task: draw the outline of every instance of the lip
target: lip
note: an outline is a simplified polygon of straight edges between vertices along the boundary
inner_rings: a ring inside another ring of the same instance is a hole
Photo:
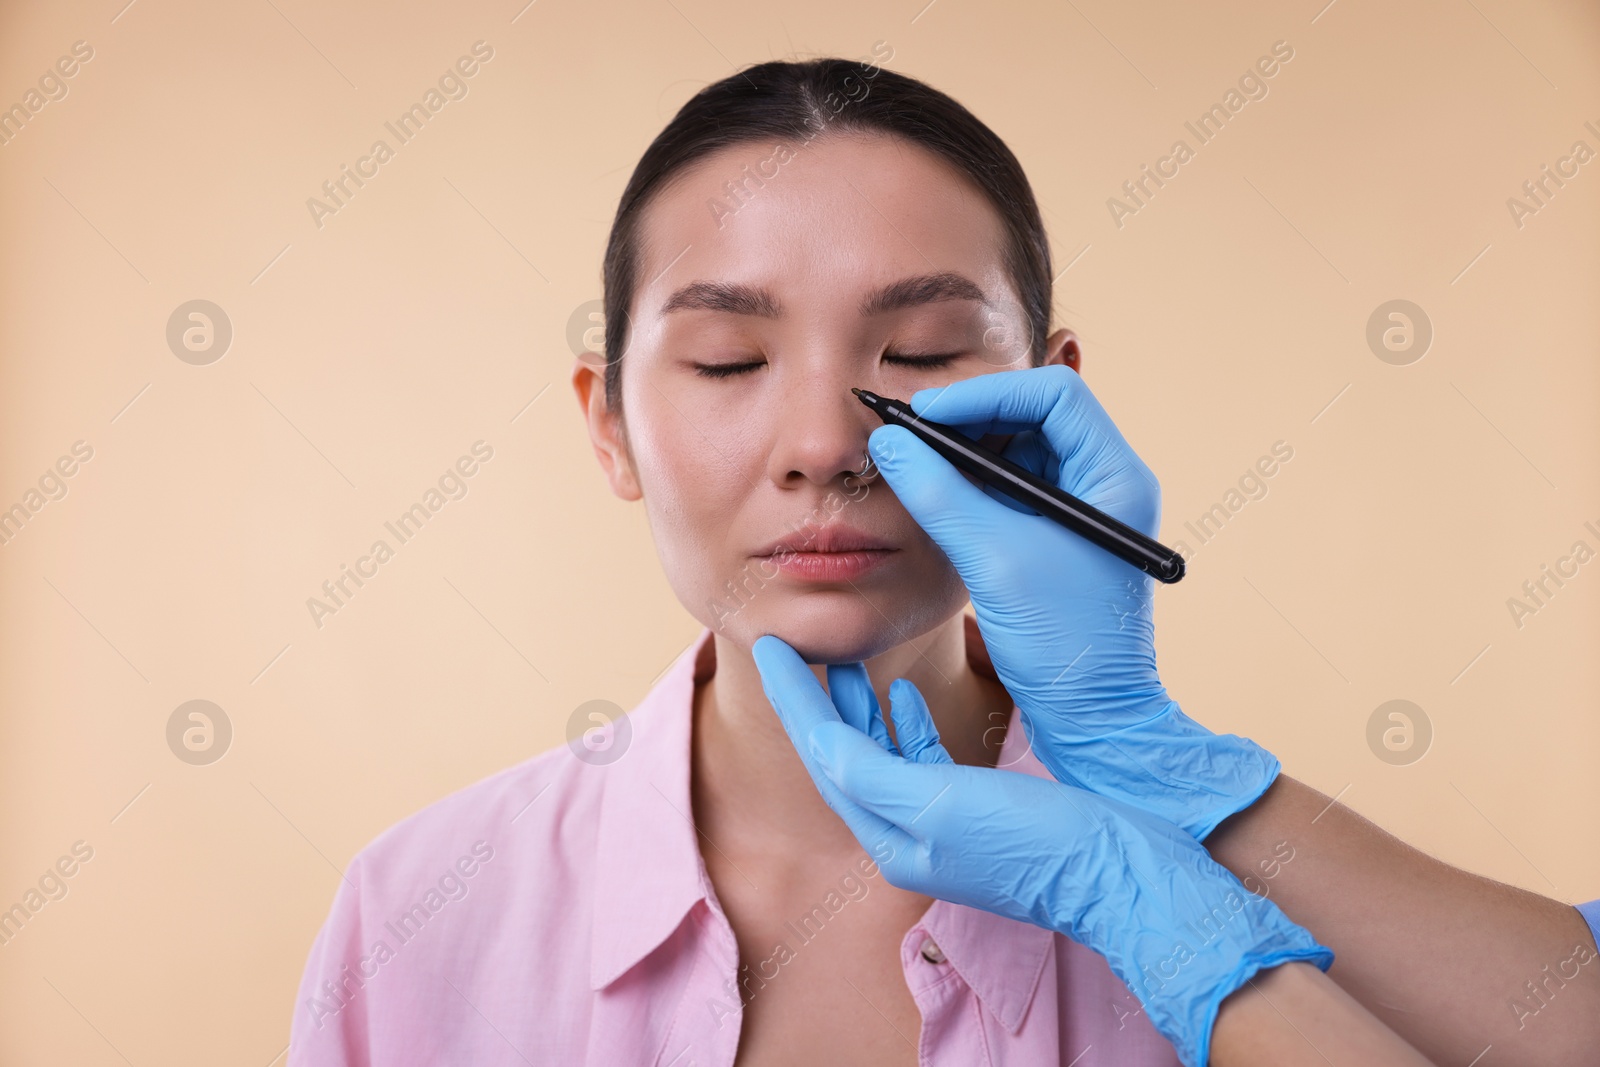
[[[898,547],[886,540],[842,523],[835,523],[826,526],[806,528],[795,531],[770,543],[755,554],[762,557],[783,554],[825,554],[864,551],[893,551]]]
[[[771,543],[757,553],[759,558],[772,560],[778,572],[797,579],[815,581],[846,581],[860,576],[878,567],[899,551],[898,547],[885,540],[848,525],[836,524],[797,531]]]

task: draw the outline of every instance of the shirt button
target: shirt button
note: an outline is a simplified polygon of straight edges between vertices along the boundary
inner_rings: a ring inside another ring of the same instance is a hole
[[[946,958],[943,952],[931,938],[925,938],[922,943],[920,951],[923,958],[929,962],[937,964],[945,962]]]

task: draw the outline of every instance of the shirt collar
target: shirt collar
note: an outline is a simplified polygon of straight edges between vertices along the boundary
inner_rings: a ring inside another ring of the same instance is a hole
[[[710,895],[710,885],[698,844],[690,796],[692,710],[695,685],[714,673],[714,644],[709,626],[683,651],[638,706],[626,716],[631,731],[626,752],[614,762],[581,769],[606,775],[600,810],[591,960],[591,989],[604,989],[666,940],[694,904]]]
[[[583,768],[608,775],[601,800],[591,962],[591,989],[604,989],[662,944],[697,902],[712,895],[694,825],[690,793],[692,707],[695,686],[711,677],[715,669],[714,633],[706,627],[627,717],[631,730],[626,753],[614,763]],[[918,926],[934,939],[950,964],[999,1023],[1014,1034],[1026,1016],[1044,970],[1054,934],[1051,930],[947,901],[935,900]],[[1018,709],[1013,707],[997,766],[1016,772],[1050,778],[1025,739]],[[998,680],[973,615],[963,614],[968,661],[979,674]],[[912,952],[918,951],[914,929],[906,939]]]

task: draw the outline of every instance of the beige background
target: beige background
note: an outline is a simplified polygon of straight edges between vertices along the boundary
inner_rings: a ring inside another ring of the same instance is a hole
[[[78,840],[95,854],[0,952],[0,1063],[281,1063],[298,975],[345,863],[380,830],[429,801],[563,741],[572,709],[593,698],[630,706],[699,630],[663,582],[640,510],[607,494],[569,392],[569,319],[599,293],[599,260],[616,199],[645,144],[693,90],[750,62],[799,54],[865,55],[885,40],[896,68],[953,93],[1010,143],[1036,184],[1057,257],[1057,317],[1085,338],[1086,377],[1165,486],[1169,544],[1280,439],[1295,455],[1157,599],[1163,677],[1194,716],[1261,740],[1297,775],[1451,862],[1569,901],[1598,897],[1600,563],[1590,563],[1519,630],[1505,601],[1600,524],[1598,161],[1517,228],[1505,202],[1581,139],[1600,150],[1600,15],[1583,3],[1235,4],[1224,11],[1158,4],[827,3],[769,7],[720,2],[395,4],[107,2],[6,5],[0,28],[0,104],[14,104],[79,39],[95,54],[0,152],[0,507],[11,507],[80,439],[94,455],[0,552],[0,907],[10,907]],[[319,630],[305,603],[480,438],[495,454],[450,504]],[[1119,230],[1105,204],[1280,39],[1295,55],[1229,126]],[[453,100],[320,230],[305,205],[479,39],[495,52]],[[1429,352],[1409,367],[1381,363],[1364,340],[1373,309],[1396,297],[1420,304],[1436,332]],[[235,330],[226,356],[205,367],[179,361],[164,340],[173,309],[196,297],[220,304]],[[205,767],[179,761],[164,734],[175,707],[197,697],[218,703],[235,729],[226,757]],[[1435,732],[1425,759],[1393,767],[1368,748],[1367,719],[1395,697],[1419,704]]]

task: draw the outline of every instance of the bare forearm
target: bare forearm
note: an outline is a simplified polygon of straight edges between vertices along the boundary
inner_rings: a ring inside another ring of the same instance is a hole
[[[1586,924],[1571,906],[1465,872],[1430,857],[1306,785],[1282,775],[1257,804],[1228,820],[1204,842],[1213,857],[1253,889],[1266,894],[1337,955],[1328,976],[1409,1043],[1437,1062],[1471,1063],[1492,1046],[1480,1064],[1513,1063],[1537,1067],[1581,1062],[1600,1045],[1600,960]]]
[[[1370,1013],[1324,973],[1309,963],[1288,963],[1259,975],[1224,1000],[1213,1030],[1209,1062],[1212,1067],[1376,1067],[1430,1067],[1429,1061]]]

